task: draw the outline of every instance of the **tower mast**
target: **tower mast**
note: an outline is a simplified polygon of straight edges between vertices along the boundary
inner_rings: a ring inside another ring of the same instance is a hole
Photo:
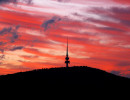
[[[67,39],[67,49],[65,61],[67,69],[69,67],[68,64],[70,63],[68,53],[68,36]]]

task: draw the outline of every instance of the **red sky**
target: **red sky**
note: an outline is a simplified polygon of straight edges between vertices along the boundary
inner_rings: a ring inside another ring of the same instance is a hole
[[[69,38],[69,55],[71,63],[70,66],[78,65],[89,66],[107,71],[116,74],[127,77],[130,77],[130,27],[130,1],[128,0],[21,0],[16,0],[17,2],[14,0],[0,0],[0,75],[13,73],[21,71],[25,71],[30,70],[44,68],[58,67],[65,66],[64,62],[66,53],[66,43],[67,35]]]

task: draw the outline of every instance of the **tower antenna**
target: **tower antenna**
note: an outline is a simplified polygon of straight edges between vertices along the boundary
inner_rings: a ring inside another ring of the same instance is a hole
[[[67,38],[67,48],[65,61],[66,65],[66,68],[70,67],[67,65],[71,62],[69,60],[68,49],[68,36]]]

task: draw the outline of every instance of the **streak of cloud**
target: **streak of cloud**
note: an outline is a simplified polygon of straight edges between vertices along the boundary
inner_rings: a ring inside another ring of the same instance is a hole
[[[11,47],[10,51],[20,50],[24,48],[23,46],[16,46],[12,48]]]
[[[53,25],[53,27],[56,22],[61,20],[62,19],[58,17],[54,17],[50,19],[46,21],[45,20],[41,26],[43,29],[44,27],[44,31],[47,31],[50,27],[51,29],[51,25]]]
[[[21,0],[23,1],[19,0],[0,0],[0,4],[9,3],[15,3],[22,2],[28,4],[32,4],[32,0]]]

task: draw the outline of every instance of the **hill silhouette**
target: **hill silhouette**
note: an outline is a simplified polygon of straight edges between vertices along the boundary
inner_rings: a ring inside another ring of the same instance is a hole
[[[98,69],[92,68],[85,66],[73,66],[75,67],[63,68],[58,68],[42,69],[30,71],[17,73],[13,74],[6,75],[0,76],[0,83],[4,82],[9,83],[13,82],[20,83],[34,84],[39,86],[48,85],[75,85],[79,86],[83,85],[88,87],[97,88],[127,88],[128,90],[130,83],[130,79],[128,78],[123,77],[112,74]]]

